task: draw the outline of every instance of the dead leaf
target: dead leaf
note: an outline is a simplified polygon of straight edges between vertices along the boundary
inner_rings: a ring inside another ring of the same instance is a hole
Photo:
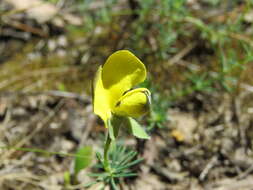
[[[20,10],[20,11],[22,10],[28,14],[28,18],[29,17],[32,19],[34,19],[40,23],[44,23],[47,21],[52,19],[58,12],[58,8],[52,4],[48,3],[43,2],[45,1],[37,0],[5,0],[5,1],[13,6],[17,11]]]

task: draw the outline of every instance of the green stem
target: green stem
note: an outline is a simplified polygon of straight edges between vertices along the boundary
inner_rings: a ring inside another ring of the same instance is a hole
[[[109,173],[113,172],[111,170],[111,169],[109,161],[109,151],[111,144],[113,138],[114,141],[116,137],[117,138],[119,130],[119,129],[122,119],[123,118],[119,117],[114,116],[111,120],[108,121],[108,125],[109,129],[106,139],[106,141],[104,147],[104,169]]]
[[[111,170],[109,160],[109,151],[111,143],[111,139],[109,135],[109,133],[106,138],[106,142],[104,148],[104,168],[107,172],[111,172]]]

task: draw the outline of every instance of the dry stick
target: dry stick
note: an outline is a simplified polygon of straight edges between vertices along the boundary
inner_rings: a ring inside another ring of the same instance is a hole
[[[79,148],[82,148],[80,147],[84,146],[85,142],[91,131],[96,118],[94,115],[95,114],[91,114],[87,121],[87,124],[82,135],[80,145],[79,143]]]
[[[17,143],[14,147],[18,147],[17,148],[21,147],[28,141],[38,132],[55,116],[59,111],[63,105],[64,103],[65,102],[61,101],[57,104],[56,109],[50,112],[49,113],[47,117],[43,120],[42,121],[42,122],[38,124],[36,128],[26,137]],[[4,161],[3,160],[7,158],[17,150],[12,149],[12,150],[9,151],[1,156],[0,163]]]
[[[11,116],[10,109],[7,107],[6,115],[2,124],[0,124],[0,138],[1,140],[3,135],[4,136],[3,130],[4,131],[6,127],[5,127],[10,120],[11,120]]]
[[[56,186],[46,185],[45,183],[41,183],[39,178],[36,178],[34,174],[30,174],[29,176],[24,176],[23,172],[22,174],[17,175],[13,174],[9,174],[11,175],[7,177],[9,177],[12,179],[8,179],[14,181],[12,180],[20,181],[25,183],[30,184],[37,187],[41,187],[41,188],[49,190],[54,190],[58,188]],[[1,175],[0,177],[1,179]]]
[[[10,25],[12,27],[23,31],[26,32],[36,35],[40,36],[41,37],[48,37],[48,34],[42,30],[37,28],[35,28],[31,26],[25,24],[17,21],[12,21],[8,20],[3,23]]]
[[[52,91],[46,91],[45,94],[58,97],[69,98],[80,100],[84,102],[91,102],[91,98],[87,95],[81,95],[76,93],[64,91],[50,90]]]
[[[234,102],[235,112],[237,118],[238,126],[238,130],[240,137],[240,141],[243,148],[244,152],[246,152],[247,142],[247,136],[246,134],[247,126],[244,125],[241,118],[241,103],[240,98],[234,98]]]
[[[229,37],[233,38],[234,39],[248,43],[252,48],[253,46],[253,42],[251,38],[245,35],[234,33],[229,33]]]
[[[196,47],[196,43],[191,43],[189,44],[183,49],[173,57],[167,62],[167,66],[172,65],[178,62],[185,56],[193,49]]]
[[[253,92],[253,86],[246,84],[241,84],[241,87],[250,92]]]
[[[215,164],[216,164],[218,160],[217,156],[213,156],[212,158],[201,173],[199,177],[200,180],[203,181],[211,169],[212,168],[213,168]]]
[[[153,165],[149,165],[157,174],[165,178],[170,181],[174,181],[174,180],[178,181],[182,181],[187,174],[184,172],[179,172],[181,173],[177,172],[171,171],[168,169],[159,165],[160,164],[157,164]]]
[[[30,9],[38,7],[46,3],[42,2],[41,3],[37,3],[33,4],[30,6],[20,9],[15,9],[4,13],[0,15],[2,18],[3,23],[11,26],[17,29],[23,30],[23,31],[38,35],[42,37],[47,37],[48,35],[47,33],[40,29],[36,28],[33,27],[20,22],[19,21],[9,20],[8,17],[9,16],[28,11]]]
[[[213,185],[214,186],[210,188],[213,190],[223,189],[230,190],[235,190],[246,189],[250,189],[248,190],[252,189],[253,183],[252,177],[247,178],[242,180],[223,180],[223,182],[219,182]]]
[[[0,175],[0,182],[4,180],[10,180],[17,179],[21,178],[19,179],[30,178],[36,180],[40,179],[36,177],[36,176],[29,172],[24,172],[20,173],[14,172],[16,173],[8,173]]]
[[[38,7],[46,3],[42,2],[41,3],[33,4],[27,7],[19,9],[15,9],[7,12],[5,12],[2,14],[0,16],[5,17],[6,17],[16,14],[22,13],[28,11],[30,9]]]
[[[237,180],[242,179],[249,175],[253,170],[253,165],[251,165],[248,169],[236,177],[236,179],[239,179]]]

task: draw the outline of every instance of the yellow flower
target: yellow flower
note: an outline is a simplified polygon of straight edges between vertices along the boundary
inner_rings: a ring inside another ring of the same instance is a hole
[[[100,116],[107,126],[107,121],[111,118],[113,114],[121,116],[136,117],[140,116],[144,114],[149,111],[150,97],[150,93],[148,89],[144,88],[140,88],[132,89],[136,85],[144,81],[146,77],[146,69],[143,63],[133,54],[127,50],[119,50],[111,55],[106,61],[103,67],[100,66],[96,74],[93,86],[93,103],[94,113]]]

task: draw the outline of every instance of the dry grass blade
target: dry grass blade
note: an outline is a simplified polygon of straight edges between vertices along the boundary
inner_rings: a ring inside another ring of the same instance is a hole
[[[62,101],[60,101],[56,107],[55,109],[48,113],[48,116],[41,121],[37,126],[29,135],[25,137],[15,145],[12,147],[21,147],[27,142],[31,139],[32,139],[35,134],[39,132],[42,128],[46,126],[46,125],[59,111],[63,105],[65,103]],[[10,149],[0,157],[1,159],[0,163],[1,163],[15,152],[17,150]]]
[[[10,85],[19,81],[21,81],[31,77],[45,76],[47,75],[59,73],[64,73],[70,70],[70,68],[68,67],[63,67],[59,68],[57,67],[55,68],[48,68],[42,69],[35,71],[24,74],[20,76],[15,76],[11,78],[5,80],[1,82],[0,83],[0,90]]]

